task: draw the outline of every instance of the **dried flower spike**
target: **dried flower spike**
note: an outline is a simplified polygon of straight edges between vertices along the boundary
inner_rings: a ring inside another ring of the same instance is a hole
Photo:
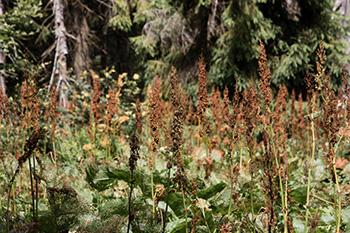
[[[206,109],[208,105],[208,100],[207,83],[207,79],[206,66],[203,55],[201,56],[198,63],[198,75],[199,83],[197,96],[198,96],[197,112],[200,123],[204,121],[204,116]]]
[[[268,112],[270,107],[270,105],[272,98],[272,92],[270,87],[271,79],[271,72],[269,67],[268,67],[266,51],[263,42],[260,41],[259,50],[259,58],[258,63],[259,67],[260,83],[260,89],[262,94],[264,98],[266,111]]]

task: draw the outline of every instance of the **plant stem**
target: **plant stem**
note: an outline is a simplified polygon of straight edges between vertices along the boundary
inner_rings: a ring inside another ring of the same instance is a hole
[[[283,215],[284,225],[284,233],[288,233],[288,220],[287,203],[285,186],[287,186],[287,180],[285,180],[285,184],[283,184],[283,175],[281,174],[282,168],[279,159],[278,149],[276,149],[276,146],[274,142],[272,141],[273,154],[275,158],[275,161],[278,172],[279,187],[280,191],[281,201]],[[270,134],[273,135],[273,129],[270,127],[269,126]]]
[[[278,171],[279,184],[281,200],[282,209],[284,222],[284,233],[288,233],[288,222],[286,208],[286,204],[285,193],[284,188],[283,181],[281,173],[281,169],[280,164],[278,160],[277,156],[275,156],[276,164]]]
[[[243,157],[242,154],[243,156],[243,150],[241,146],[240,150],[240,154],[239,157],[240,155],[239,164],[239,171],[243,170],[242,169]]]
[[[335,181],[334,193],[336,201],[337,206],[336,215],[336,233],[340,233],[341,217],[342,210],[341,203],[341,192],[340,188],[338,175],[337,175],[335,163],[336,163],[336,154],[339,147],[339,143],[340,143],[343,137],[341,136],[335,147],[334,151],[333,166],[333,170]]]
[[[309,232],[308,231],[308,224],[309,210],[310,202],[311,186],[311,170],[310,165],[313,164],[315,157],[316,144],[315,133],[315,129],[313,116],[311,114],[311,123],[312,141],[312,146],[311,157],[310,157],[308,162],[309,162],[307,169],[308,169],[307,191],[306,202],[306,207],[305,226],[305,233]],[[315,102],[314,96],[312,101]]]
[[[334,155],[333,168],[333,169],[335,180],[334,194],[336,201],[337,206],[336,211],[336,233],[338,233],[340,232],[341,216],[342,209],[341,208],[341,194],[338,177],[336,171],[335,161],[335,157]]]
[[[152,198],[152,214],[154,219],[156,219],[156,214],[155,199],[154,183],[153,170],[152,168],[151,173],[151,190],[152,194],[151,192]]]
[[[233,150],[229,152],[229,164],[230,184],[231,197],[230,197],[229,201],[228,216],[232,215],[231,214],[232,202],[233,192],[232,171],[232,153],[234,150],[233,148]]]
[[[8,189],[7,205],[6,217],[7,233],[11,232],[10,231],[10,211],[11,197],[12,183],[10,183]]]
[[[182,186],[182,191],[183,203],[184,207],[185,219],[185,229],[186,233],[188,233],[188,225],[187,216],[187,212],[185,198],[184,188]]]
[[[131,232],[130,231],[131,223],[133,219],[133,214],[131,213],[132,209],[132,194],[133,190],[134,176],[134,172],[131,168],[131,178],[130,189],[128,201],[128,220],[127,233]]]
[[[166,233],[165,232],[167,217],[168,208],[168,204],[169,188],[171,187],[167,187],[167,189],[166,204],[164,216],[163,226],[162,233]],[[170,180],[171,170],[170,166],[169,165],[168,170],[167,178],[168,182]]]
[[[33,157],[33,176],[35,184],[35,214],[34,221],[37,221],[38,219],[38,182],[36,174],[35,159],[36,158],[34,154],[32,157]]]
[[[28,161],[29,165],[30,177],[31,193],[32,199],[32,209],[33,219],[35,219],[35,202],[34,189],[33,174],[33,170],[31,164],[31,158],[29,158]]]
[[[284,195],[285,201],[284,199],[285,207],[285,220],[284,227],[285,227],[284,229],[285,233],[288,233],[288,219],[289,221],[288,213],[289,215],[288,208],[288,179],[285,180],[285,185],[284,189],[285,193]]]
[[[334,205],[334,203],[323,198],[315,194],[312,194],[313,197],[329,205]]]

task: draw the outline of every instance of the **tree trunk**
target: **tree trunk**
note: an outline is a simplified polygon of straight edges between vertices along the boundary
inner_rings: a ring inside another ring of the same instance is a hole
[[[342,15],[348,17],[350,16],[350,0],[336,0],[334,9],[338,11]],[[350,36],[346,36],[345,38],[347,41],[347,54],[350,54]],[[350,71],[350,64],[345,64],[345,67],[344,67],[349,73]],[[343,21],[344,28],[346,26],[347,22],[345,21]],[[349,81],[350,83],[350,80]]]
[[[3,52],[0,47],[0,91],[3,95],[6,95],[6,89],[5,78],[5,74],[4,70],[1,66],[3,66],[5,63],[5,56],[4,52]],[[0,0],[0,16],[3,15],[4,11],[4,6],[2,0]]]
[[[91,62],[89,49],[90,43],[90,31],[86,14],[84,14],[84,9],[76,7],[71,11],[73,15],[72,14],[73,20],[72,31],[75,36],[76,40],[74,42],[74,55],[73,53],[74,62],[73,64],[76,77],[80,77],[84,71],[89,70]]]
[[[53,7],[55,35],[55,42],[56,44],[55,55],[52,74],[50,79],[49,90],[50,92],[55,86],[57,92],[59,96],[59,105],[66,108],[68,105],[67,93],[69,84],[67,78],[67,61],[66,57],[68,53],[67,43],[66,38],[66,28],[64,22],[64,6],[62,0],[53,0]]]

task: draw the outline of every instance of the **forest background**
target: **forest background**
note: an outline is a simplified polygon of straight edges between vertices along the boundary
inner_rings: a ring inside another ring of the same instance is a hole
[[[207,64],[209,85],[222,88],[227,85],[232,95],[236,83],[242,91],[250,79],[257,78],[257,62],[259,41],[265,42],[272,73],[272,82],[275,87],[284,82],[290,88],[304,91],[303,77],[314,68],[316,49],[320,41],[324,42],[329,62],[326,67],[334,77],[339,77],[349,61],[347,40],[349,32],[349,26],[347,22],[348,1],[286,0],[241,0],[237,1],[217,0],[176,1],[170,0],[149,0],[135,1],[113,0],[55,0],[51,1],[43,0],[0,0],[0,59],[1,69],[0,84],[1,90],[9,95],[15,94],[18,86],[29,76],[34,76],[40,86],[56,86],[66,99],[72,91],[69,84],[79,82],[81,85],[88,80],[82,80],[89,68],[98,72],[114,72],[114,77],[125,72],[131,76],[137,74],[141,76],[138,86],[142,89],[157,73],[165,79],[172,64],[177,68],[179,77],[191,90],[191,84],[196,85],[196,62],[202,53]]]

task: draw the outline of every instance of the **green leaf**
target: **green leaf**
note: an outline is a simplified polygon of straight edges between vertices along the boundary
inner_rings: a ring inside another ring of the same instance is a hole
[[[187,221],[187,225],[191,220],[190,218],[184,219],[186,218],[182,218],[168,223],[166,228],[166,232],[173,233],[180,233],[185,232],[186,228],[186,223]]]
[[[177,216],[181,216],[183,213],[184,206],[183,205],[183,199],[182,194],[178,193],[169,193],[165,199],[164,201],[167,203]]]
[[[300,187],[296,189],[293,189],[290,194],[291,197],[293,201],[295,201],[300,204],[303,205],[307,204],[306,203],[306,199],[307,187],[305,186],[301,187]]]
[[[118,200],[111,200],[106,202],[102,205],[100,206],[99,211],[101,215],[101,218],[106,219],[111,217],[114,215],[128,216],[128,200],[126,199],[120,199]]]
[[[213,185],[205,189],[198,192],[198,196],[199,198],[208,199],[212,197],[223,190],[226,186],[227,185],[223,182],[220,182],[220,183]]]

